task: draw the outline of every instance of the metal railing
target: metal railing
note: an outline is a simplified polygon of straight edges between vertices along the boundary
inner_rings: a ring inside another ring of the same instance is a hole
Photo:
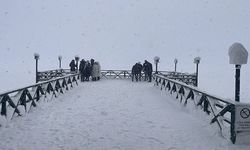
[[[37,72],[37,77],[39,82],[43,81],[47,81],[51,79],[61,77],[66,75],[71,74],[70,70],[66,69],[58,69],[54,70],[50,70],[39,72]]]
[[[177,80],[185,83],[191,85],[195,85],[196,79],[196,74],[183,73],[166,71],[158,71],[158,74],[162,75],[171,79]],[[130,70],[101,70],[101,78],[108,79],[128,79],[132,78],[132,71]],[[70,72],[70,70],[68,69],[60,69],[56,70],[50,70],[46,71],[38,72],[38,81],[46,81],[55,78],[64,76],[70,74],[75,73],[77,72]],[[145,75],[143,71],[142,73],[142,77],[145,77]],[[155,72],[152,73],[155,74]]]
[[[187,106],[188,102],[192,102],[196,107],[200,107],[205,113],[212,117],[210,124],[216,123],[220,129],[222,136],[225,132],[230,134],[230,138],[233,143],[235,143],[236,137],[235,128],[234,130],[234,125],[235,117],[234,119],[235,108],[235,104],[236,102],[218,97],[203,91],[197,88],[183,83],[175,80],[170,79],[162,75],[154,75],[155,85],[159,87],[162,91],[163,89],[167,91],[177,99],[185,106]]]
[[[158,74],[161,75],[162,75],[171,79],[177,80],[190,85],[195,85],[196,80],[196,76],[195,74],[183,73],[176,72],[164,71],[158,71]],[[132,77],[132,75],[131,70],[102,70],[101,73],[101,78],[110,79],[128,79]],[[142,73],[142,77],[145,77],[145,75],[143,71]],[[155,72],[152,73],[155,74]]]
[[[5,116],[7,119],[11,119],[15,116],[21,116],[28,112],[29,112],[32,107],[36,107],[38,102],[44,97],[45,100],[51,94],[51,98],[56,97],[57,97],[57,95],[61,93],[62,94],[67,91],[74,86],[78,84],[79,74],[71,74],[73,75],[68,75],[61,77],[42,82],[22,88],[2,93],[0,93],[0,106],[1,116]]]

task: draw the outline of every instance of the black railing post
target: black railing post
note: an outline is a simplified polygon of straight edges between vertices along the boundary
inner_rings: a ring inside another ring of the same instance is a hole
[[[38,59],[36,59],[36,83],[38,83]]]
[[[235,144],[236,140],[235,124],[235,105],[232,105],[231,112],[231,120],[230,129],[230,133],[231,137],[230,138],[233,144]]]
[[[156,64],[156,74],[158,74],[158,61]]]
[[[235,81],[235,101],[240,102],[240,73],[241,65],[235,65],[236,70]]]
[[[38,64],[39,54],[35,53],[34,56],[34,57],[36,61],[36,83],[38,83]]]
[[[196,78],[195,85],[197,88],[198,84],[198,73],[199,69],[198,68],[199,64],[197,62],[196,67]]]

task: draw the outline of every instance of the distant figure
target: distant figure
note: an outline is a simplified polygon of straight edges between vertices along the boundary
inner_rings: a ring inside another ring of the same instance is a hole
[[[132,67],[132,82],[133,82],[135,77],[136,81],[137,83],[139,79],[139,75],[141,71],[140,65],[141,64],[137,63]]]
[[[84,80],[84,71],[86,67],[86,62],[83,58],[80,62],[79,70],[81,77],[81,82],[84,82],[85,78]]]
[[[91,75],[92,77],[92,81],[96,81],[100,79],[100,66],[99,62],[94,62],[92,67],[92,71]]]
[[[153,69],[152,68],[152,64],[146,60],[145,61],[143,65],[143,69],[145,74],[145,82],[147,79],[149,83],[150,82],[152,81],[152,75]]]
[[[70,66],[70,70],[71,72],[75,72],[76,70],[76,65],[74,60],[72,60],[69,65]]]
[[[148,63],[147,65],[147,60],[145,60],[143,64],[143,69],[142,69],[144,73],[144,81],[148,80],[148,76],[146,70]]]
[[[92,75],[93,70],[93,66],[95,62],[95,60],[94,59],[90,59],[91,72],[92,81],[96,81],[95,80]]]
[[[139,81],[141,81],[142,75],[143,65],[139,62],[138,62],[139,76]]]
[[[86,61],[86,63],[84,71],[84,76],[86,81],[89,81],[89,77],[91,76],[91,65],[89,61]]]
[[[91,66],[91,68],[94,64],[95,60],[93,59],[90,60]]]
[[[98,73],[97,80],[100,80],[101,76],[101,66],[99,62],[96,62],[98,67]]]

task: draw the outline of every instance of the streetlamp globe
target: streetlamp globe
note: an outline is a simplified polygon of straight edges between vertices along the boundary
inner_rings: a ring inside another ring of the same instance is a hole
[[[40,56],[38,53],[34,53],[34,59],[38,60]]]
[[[156,63],[154,64],[159,63],[160,57],[159,56],[155,56],[154,59],[154,63]]]
[[[228,52],[229,56],[229,63],[232,64],[238,65],[247,64],[248,58],[248,52],[244,46],[240,43],[233,43],[235,44],[231,45]]]
[[[201,58],[199,57],[195,57],[194,59],[194,63],[197,64],[199,64],[201,60]]]
[[[80,58],[77,54],[75,57],[76,62],[77,60],[78,62]]]
[[[62,56],[60,54],[58,57],[59,62],[60,61],[62,60]]]
[[[178,63],[178,59],[176,57],[174,60],[175,65],[176,64]]]

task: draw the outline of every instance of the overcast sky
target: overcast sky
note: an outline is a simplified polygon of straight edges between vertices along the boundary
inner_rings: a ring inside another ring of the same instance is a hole
[[[175,57],[179,59],[178,70],[185,72],[194,72],[193,58],[199,55],[202,59],[201,64],[201,78],[211,78],[211,80],[216,76],[223,76],[233,71],[233,66],[228,64],[228,48],[235,42],[240,42],[248,49],[250,49],[250,1],[244,0],[121,0],[43,0],[0,0],[0,49],[1,53],[0,58],[1,70],[10,72],[19,71],[23,71],[33,73],[34,65],[33,55],[36,51],[41,56],[39,68],[42,70],[58,68],[58,55],[63,55],[63,67],[67,69],[69,61],[76,55],[86,59],[94,58],[100,62],[103,69],[130,69],[133,63],[140,61],[142,62],[146,59],[152,62],[155,55],[160,56],[160,70],[173,70],[173,61]],[[246,70],[250,69],[249,65],[246,65],[244,74],[247,74]],[[219,73],[215,75],[216,72],[221,72],[224,68],[225,74]],[[233,74],[227,77],[230,80]]]

